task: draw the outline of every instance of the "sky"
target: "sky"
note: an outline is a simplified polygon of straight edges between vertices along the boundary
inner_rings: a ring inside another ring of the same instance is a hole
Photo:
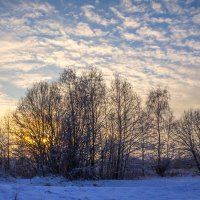
[[[167,87],[171,95],[171,107],[173,108],[175,116],[180,116],[184,110],[191,108],[200,108],[200,0],[164,0],[160,1],[140,0],[60,0],[51,0],[47,1],[35,0],[0,0],[0,115],[4,114],[6,110],[10,110],[14,109],[18,101],[32,84],[41,80],[52,81],[56,80],[63,69],[69,66],[78,70],[82,70],[87,69],[92,66],[97,67],[102,71],[108,81],[111,79],[112,75],[118,73],[127,78],[133,85],[134,90],[145,100],[149,90],[158,86]]]

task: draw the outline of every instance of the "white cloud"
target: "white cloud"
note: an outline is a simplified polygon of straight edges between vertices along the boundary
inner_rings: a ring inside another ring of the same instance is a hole
[[[146,6],[140,2],[143,2],[141,1],[140,1],[132,3],[132,1],[130,0],[121,0],[121,6],[123,11],[130,13],[145,12]]]
[[[50,80],[53,78],[50,76],[44,76],[40,74],[35,74],[37,73],[33,74],[28,73],[26,74],[22,74],[15,77],[15,79],[11,80],[11,83],[15,85],[20,88],[25,88],[30,87],[33,83],[41,81]]]
[[[152,1],[152,8],[157,12],[161,12],[162,11],[161,6],[162,5],[154,1]]]
[[[200,12],[198,15],[197,13],[194,17],[193,15],[192,21],[197,24],[199,25],[200,23]]]
[[[123,26],[127,28],[136,28],[140,26],[140,24],[134,19],[130,17],[125,17],[123,22]]]
[[[142,40],[142,38],[135,34],[127,32],[125,32],[121,34],[122,37],[127,40],[131,40],[135,41]]]
[[[182,41],[178,42],[177,43],[178,46],[184,47],[188,48],[188,47],[192,49],[194,50],[192,51],[200,51],[200,41],[192,40],[187,40],[189,39],[185,40],[183,43]]]
[[[100,29],[94,29],[92,30],[88,24],[80,22],[80,23],[77,24],[76,28],[72,28],[71,30],[71,34],[75,34],[75,35],[88,37],[103,36],[107,34],[108,33],[104,32]]]
[[[158,17],[159,18],[152,17],[148,19],[147,20],[147,21],[157,23],[166,23],[171,24],[172,20],[173,19],[168,18],[164,18]]]
[[[55,7],[50,4],[46,2],[42,2],[42,3],[39,2],[23,1],[22,2],[19,6],[14,6],[14,11],[18,12],[25,13],[25,17],[30,17],[30,18],[34,17],[33,18],[43,15],[51,13],[56,12]]]
[[[0,117],[4,115],[8,110],[10,111],[14,109],[16,105],[17,101],[17,99],[15,99],[9,96],[3,92],[0,91],[0,109],[1,107]]]
[[[84,15],[89,21],[94,22],[98,24],[100,24],[104,26],[106,26],[110,24],[115,24],[116,22],[116,20],[111,18],[112,19],[107,19],[102,17],[96,13],[95,14],[94,8],[95,10],[94,6],[90,5],[86,5],[82,7],[82,12],[83,10]]]
[[[162,31],[158,30],[155,30],[149,27],[145,27],[147,26],[143,27],[142,27],[136,31],[138,34],[144,37],[151,37],[155,38],[159,40],[162,40],[163,39],[163,35]]]
[[[75,30],[75,34],[80,36],[84,36],[91,37],[95,36],[95,34],[93,30],[92,31],[88,24],[84,23],[79,23],[76,28]]]
[[[124,19],[124,15],[114,7],[110,7],[111,11],[119,18]]]
[[[115,8],[114,7],[110,7],[110,8],[115,15],[123,21],[123,26],[126,28],[136,28],[140,26],[140,23],[133,17],[126,17],[122,14],[124,13],[122,13]]]
[[[174,0],[170,0],[165,2],[165,6],[166,6],[169,12],[174,14],[179,15],[184,13],[184,8],[183,8],[179,5],[179,1]]]

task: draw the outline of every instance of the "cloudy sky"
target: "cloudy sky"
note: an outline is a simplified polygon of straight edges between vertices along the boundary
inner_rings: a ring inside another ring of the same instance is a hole
[[[171,95],[171,104],[174,109],[174,113],[178,116],[186,109],[193,107],[200,107],[200,0],[165,0],[161,1],[139,0],[98,0],[94,1],[78,0],[55,0],[43,1],[37,0],[33,1],[17,0],[0,0],[0,113],[3,114],[6,109],[13,109],[18,99],[25,94],[26,88],[31,86],[32,83],[42,80],[52,81],[56,79],[61,71],[67,66],[73,66],[79,69],[84,69],[92,66],[96,66],[102,70],[108,81],[113,73],[120,73],[132,82],[135,89],[141,97],[145,97],[149,88],[153,88],[160,85],[169,88]]]

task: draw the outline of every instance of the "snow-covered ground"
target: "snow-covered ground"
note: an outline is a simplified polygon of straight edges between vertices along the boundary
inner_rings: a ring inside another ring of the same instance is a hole
[[[42,178],[36,177],[32,179],[0,179],[0,200],[58,200],[62,199],[69,200],[90,200],[88,199],[97,200],[107,200],[105,199],[114,200],[124,200],[128,199],[133,200],[200,200],[200,177],[186,177],[164,178],[154,178],[143,180],[125,180],[87,181],[72,181],[74,182],[67,181],[63,178],[59,177],[52,177]]]

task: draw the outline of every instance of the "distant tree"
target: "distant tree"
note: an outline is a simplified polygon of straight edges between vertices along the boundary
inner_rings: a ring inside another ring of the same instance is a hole
[[[10,159],[11,153],[12,137],[12,130],[11,130],[13,123],[12,125],[12,121],[11,114],[10,113],[6,113],[6,115],[1,119],[0,132],[0,151],[1,157],[0,155],[1,162],[0,162],[5,171],[10,169]]]
[[[0,131],[0,164],[1,170],[5,170],[6,168],[7,158],[6,160],[7,156],[7,136],[1,126]]]
[[[151,90],[148,96],[147,103],[146,101],[148,111],[152,120],[151,133],[151,140],[150,142],[153,148],[152,149],[153,153],[152,158],[155,162],[154,163],[154,167],[156,171],[160,176],[164,176],[167,169],[170,163],[171,158],[169,150],[170,150],[170,146],[169,142],[171,141],[170,138],[172,130],[171,127],[172,119],[173,119],[170,108],[169,103],[169,99],[170,99],[168,91],[164,89],[159,88],[155,90]]]
[[[113,172],[113,177],[118,179],[123,177],[126,171],[128,161],[132,154],[134,150],[136,144],[139,137],[138,127],[137,127],[139,120],[140,104],[140,100],[136,93],[133,90],[131,84],[124,80],[118,76],[116,76],[114,81],[112,82],[110,94],[110,118],[109,116],[110,122],[110,137],[111,143],[110,152],[112,159],[109,161]]]
[[[176,127],[176,131],[177,141],[181,149],[193,157],[194,160],[199,171],[200,171],[200,110],[198,109],[196,110],[191,110],[184,112],[184,113],[180,120],[177,122]]]
[[[150,153],[151,147],[151,136],[152,120],[149,112],[144,108],[140,111],[139,129],[140,136],[139,137],[139,142],[141,153],[142,167],[141,165],[142,171],[142,175],[145,175],[145,168],[147,168],[148,167],[146,163],[149,161],[148,158]]]
[[[24,149],[26,155],[36,163],[36,168],[39,173],[41,172],[44,176],[46,168],[51,167],[52,160],[52,153],[54,146],[57,142],[60,124],[60,101],[61,99],[57,85],[53,83],[51,85],[45,82],[39,82],[41,83],[34,84],[32,88],[28,90],[25,97],[21,99],[16,110],[14,114],[14,120],[18,129],[16,132],[17,144],[20,149]]]
[[[85,176],[95,176],[95,164],[98,159],[100,140],[101,135],[104,121],[103,112],[104,100],[106,97],[106,90],[104,80],[101,72],[94,68],[92,68],[87,72],[82,73],[78,78],[75,73],[72,69],[65,70],[62,74],[60,79],[64,93],[64,101],[63,108],[65,111],[64,117],[62,125],[63,129],[63,135],[65,139],[65,144],[67,144],[65,147],[66,152],[65,157],[67,166],[66,171],[70,172],[72,170],[77,169],[75,168],[83,169],[82,173],[85,173]]]
[[[81,127],[80,123],[81,111],[82,110],[79,99],[80,97],[77,89],[78,85],[78,80],[76,74],[76,72],[71,69],[68,69],[64,70],[60,77],[61,90],[63,94],[63,102],[62,104],[63,114],[61,130],[62,143],[61,146],[61,169],[62,173],[66,174],[67,172],[79,167],[80,156],[81,136]]]

